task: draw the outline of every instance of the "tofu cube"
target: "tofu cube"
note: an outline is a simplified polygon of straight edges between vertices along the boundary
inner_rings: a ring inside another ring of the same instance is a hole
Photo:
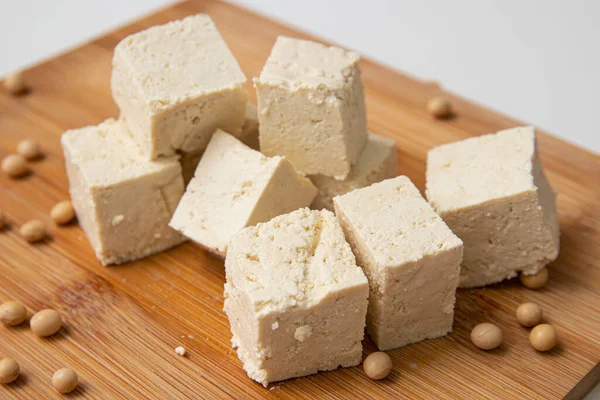
[[[518,271],[528,274],[533,274],[558,257],[560,229],[557,216],[555,195],[545,176],[536,150],[535,131],[534,127],[518,127],[437,147],[429,151],[427,166],[427,198],[448,225],[463,240],[465,248],[459,287],[477,287],[495,283],[516,276]]]
[[[224,257],[229,241],[233,235],[243,228],[310,205],[317,191],[308,178],[297,173],[289,161],[282,157],[269,158],[243,144],[238,139],[218,129],[213,136],[176,210],[170,223],[172,227],[218,256]]]
[[[256,106],[248,102],[246,110],[246,114],[239,139],[242,142],[254,150],[259,150],[259,134],[257,114]],[[183,152],[180,156],[180,162],[185,185],[187,185],[193,177],[198,164],[203,154],[203,151],[198,153],[191,153]]]
[[[224,309],[229,319],[233,337],[232,343],[249,377],[263,384],[335,369],[340,366],[345,367],[358,365],[361,361],[368,293],[368,283],[364,274],[356,264],[353,254],[334,215],[328,211],[315,211],[304,208],[238,232],[231,240],[225,263],[226,276]]]
[[[148,159],[155,159],[159,156],[185,152],[195,154],[203,151],[216,128],[224,129],[236,136],[240,134],[246,110],[247,99],[246,78],[234,57],[209,16],[199,14],[184,19],[153,27],[125,38],[115,48],[111,83],[113,96],[134,137]]]
[[[167,157],[154,161],[147,161],[125,126],[119,121],[108,119],[101,124],[68,131],[62,135],[61,142],[65,156],[71,199],[79,221],[102,265],[118,264],[149,256],[181,243],[185,238],[167,226],[184,190],[181,169],[176,157]]]
[[[380,350],[388,350],[422,340],[440,337],[452,330],[455,297],[463,249],[463,245],[431,207],[407,177],[400,176],[334,198],[335,212],[356,257],[358,265],[362,267],[369,281],[370,290],[366,329]]]
[[[286,156],[298,170],[310,175],[320,174],[338,179],[346,179],[367,141],[367,134],[364,97],[359,66],[360,56],[353,52],[308,41],[279,36],[259,77],[254,80],[258,101],[258,117],[260,124],[260,149],[265,154]]]
[[[334,210],[333,201],[333,197],[345,194],[353,190],[365,187],[377,182],[397,176],[397,155],[395,142],[391,139],[371,133],[369,133],[367,143],[357,162],[346,179],[340,181],[324,175],[312,175],[308,177],[318,189],[318,193],[310,208],[317,209],[323,209]]]

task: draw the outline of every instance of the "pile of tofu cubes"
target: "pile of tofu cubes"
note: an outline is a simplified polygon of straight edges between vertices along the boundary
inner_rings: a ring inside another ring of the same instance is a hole
[[[231,324],[232,342],[249,377],[263,384],[361,363],[364,326],[379,349],[386,350],[447,334],[452,328],[456,288],[482,286],[515,276],[517,272],[534,273],[557,257],[559,234],[554,193],[546,180],[537,155],[534,128],[522,127],[442,146],[428,152],[427,202],[409,178],[398,175],[395,141],[367,132],[364,94],[357,53],[302,40],[279,36],[259,77],[253,79],[259,106],[249,105],[245,76],[209,16],[197,15],[131,35],[117,45],[113,59],[112,92],[121,112],[118,120],[110,119],[98,125],[65,132],[62,137],[72,200],[80,222],[102,265],[119,264],[163,251],[189,238],[225,261],[226,276],[224,309]]]

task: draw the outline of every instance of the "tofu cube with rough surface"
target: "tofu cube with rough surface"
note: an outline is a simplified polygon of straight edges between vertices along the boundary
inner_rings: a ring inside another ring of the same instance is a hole
[[[359,264],[369,280],[370,292],[367,319],[367,331],[380,350],[388,350],[422,340],[440,337],[452,331],[455,297],[463,251],[462,241],[456,237],[422,196],[407,176],[399,176],[334,198],[335,212]]]
[[[360,78],[359,55],[336,47],[327,47],[318,43],[279,36],[259,77],[254,79],[258,102],[258,117],[260,124],[260,134],[259,138],[261,151],[268,156],[277,155],[286,156],[298,170],[310,175],[319,174],[344,180],[350,173],[351,168],[356,162],[367,141],[367,134],[363,86]]]
[[[531,127],[519,127],[436,147],[429,151],[427,165],[427,198],[448,225],[463,241],[465,246],[459,287],[477,287],[495,283],[516,276],[518,271],[528,274],[533,274],[558,257],[560,231],[557,215],[555,194],[545,176],[536,149],[535,129]]]
[[[373,133],[369,133],[367,143],[359,158],[357,163],[353,167],[347,178],[341,181],[322,175],[313,175],[309,176],[312,182],[318,189],[318,193],[310,208],[319,209],[327,209],[333,212],[333,197],[345,194],[356,189],[368,186],[374,183],[397,176],[397,158],[396,145],[393,140]]]
[[[317,211],[304,208],[238,232],[232,239],[225,260],[226,276],[224,309],[229,319],[233,337],[232,343],[249,377],[263,384],[335,369],[358,365],[361,361],[368,293],[368,282],[362,270],[357,266],[352,252],[334,215],[327,210]]]
[[[252,103],[247,103],[246,114],[242,127],[242,131],[238,139],[254,150],[259,150],[258,135],[259,137],[258,123],[256,107]],[[185,185],[187,185],[194,175],[195,170],[203,154],[203,151],[198,153],[181,153],[180,162]]]
[[[61,137],[70,187],[71,200],[81,226],[85,232],[98,258],[103,265],[118,264],[137,259],[162,251],[182,242],[184,238],[167,225],[184,191],[181,169],[176,157],[165,157],[155,161],[146,160],[125,126],[119,121],[109,119],[96,126],[90,126],[65,132]]]
[[[172,227],[218,256],[224,257],[229,241],[233,235],[243,228],[310,205],[317,191],[309,179],[296,172],[290,162],[285,157],[266,157],[259,152],[251,149],[237,139],[221,130],[217,130],[213,136],[199,163],[194,176],[188,185],[170,223]]]
[[[111,84],[113,97],[136,140],[149,160],[164,155],[172,155],[178,152],[196,154],[204,150],[213,132],[219,127],[237,136],[241,131],[247,105],[246,77],[209,16],[199,14],[160,26],[156,26],[129,36],[121,41],[115,48]]]

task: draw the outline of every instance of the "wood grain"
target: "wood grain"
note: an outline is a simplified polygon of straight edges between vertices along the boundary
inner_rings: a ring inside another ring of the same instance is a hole
[[[51,389],[50,378],[55,370],[66,365],[78,370],[83,384],[70,397],[96,399],[119,398],[173,399],[178,398],[316,398],[320,399],[373,398],[478,398],[533,399],[580,398],[600,377],[600,157],[549,135],[540,134],[541,158],[553,187],[557,190],[562,237],[560,258],[551,265],[551,281],[545,289],[531,292],[512,281],[477,290],[461,290],[458,294],[454,331],[449,336],[390,351],[395,366],[390,378],[377,382],[367,380],[359,366],[279,383],[266,389],[247,378],[230,344],[229,326],[223,310],[224,265],[190,242],[154,257],[117,267],[103,268],[95,258],[82,230],[75,224],[60,228],[53,225],[47,214],[55,203],[68,197],[68,185],[58,138],[64,130],[100,122],[119,113],[110,96],[109,81],[112,51],[118,41],[132,32],[198,12],[210,13],[248,77],[257,76],[277,35],[309,36],[226,3],[208,0],[182,2],[27,70],[25,76],[33,90],[24,97],[12,97],[0,88],[0,158],[14,151],[19,140],[27,136],[39,140],[47,154],[43,160],[31,164],[32,174],[18,181],[0,175],[0,208],[7,214],[10,225],[0,232],[0,300],[21,299],[32,312],[49,306],[62,312],[67,323],[58,336],[48,339],[37,339],[25,324],[17,328],[0,327],[0,355],[18,359],[24,373],[16,383],[0,387],[0,398],[46,399],[61,398]],[[367,60],[361,63],[366,90],[369,129],[397,140],[400,173],[407,175],[423,190],[426,150],[437,145],[522,124],[450,94],[458,114],[455,119],[440,121],[429,118],[424,104],[440,90]],[[547,354],[537,353],[528,345],[528,330],[517,325],[514,314],[517,305],[528,300],[541,304],[547,320],[557,326],[561,339],[559,347]],[[506,342],[494,352],[476,350],[469,342],[470,328],[481,321],[492,321],[503,328]],[[18,236],[17,227],[33,217],[46,221],[52,236],[45,243],[29,245]],[[189,351],[185,358],[177,356],[173,349],[181,344]],[[375,350],[371,340],[365,339],[365,355]]]

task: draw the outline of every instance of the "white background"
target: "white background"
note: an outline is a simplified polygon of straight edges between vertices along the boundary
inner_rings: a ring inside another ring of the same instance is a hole
[[[600,0],[445,0],[431,1],[409,0],[234,0],[239,3],[337,43],[419,78],[439,80],[449,90],[537,126],[600,153]],[[0,76],[46,58],[169,3],[162,0],[0,0]],[[600,388],[594,392],[600,399]]]
[[[419,78],[439,80],[446,89],[537,126],[594,151],[600,152],[600,0],[445,0],[431,1],[409,0],[233,0],[256,10],[323,37]],[[0,76],[47,57],[169,3],[162,0],[0,0]]]

